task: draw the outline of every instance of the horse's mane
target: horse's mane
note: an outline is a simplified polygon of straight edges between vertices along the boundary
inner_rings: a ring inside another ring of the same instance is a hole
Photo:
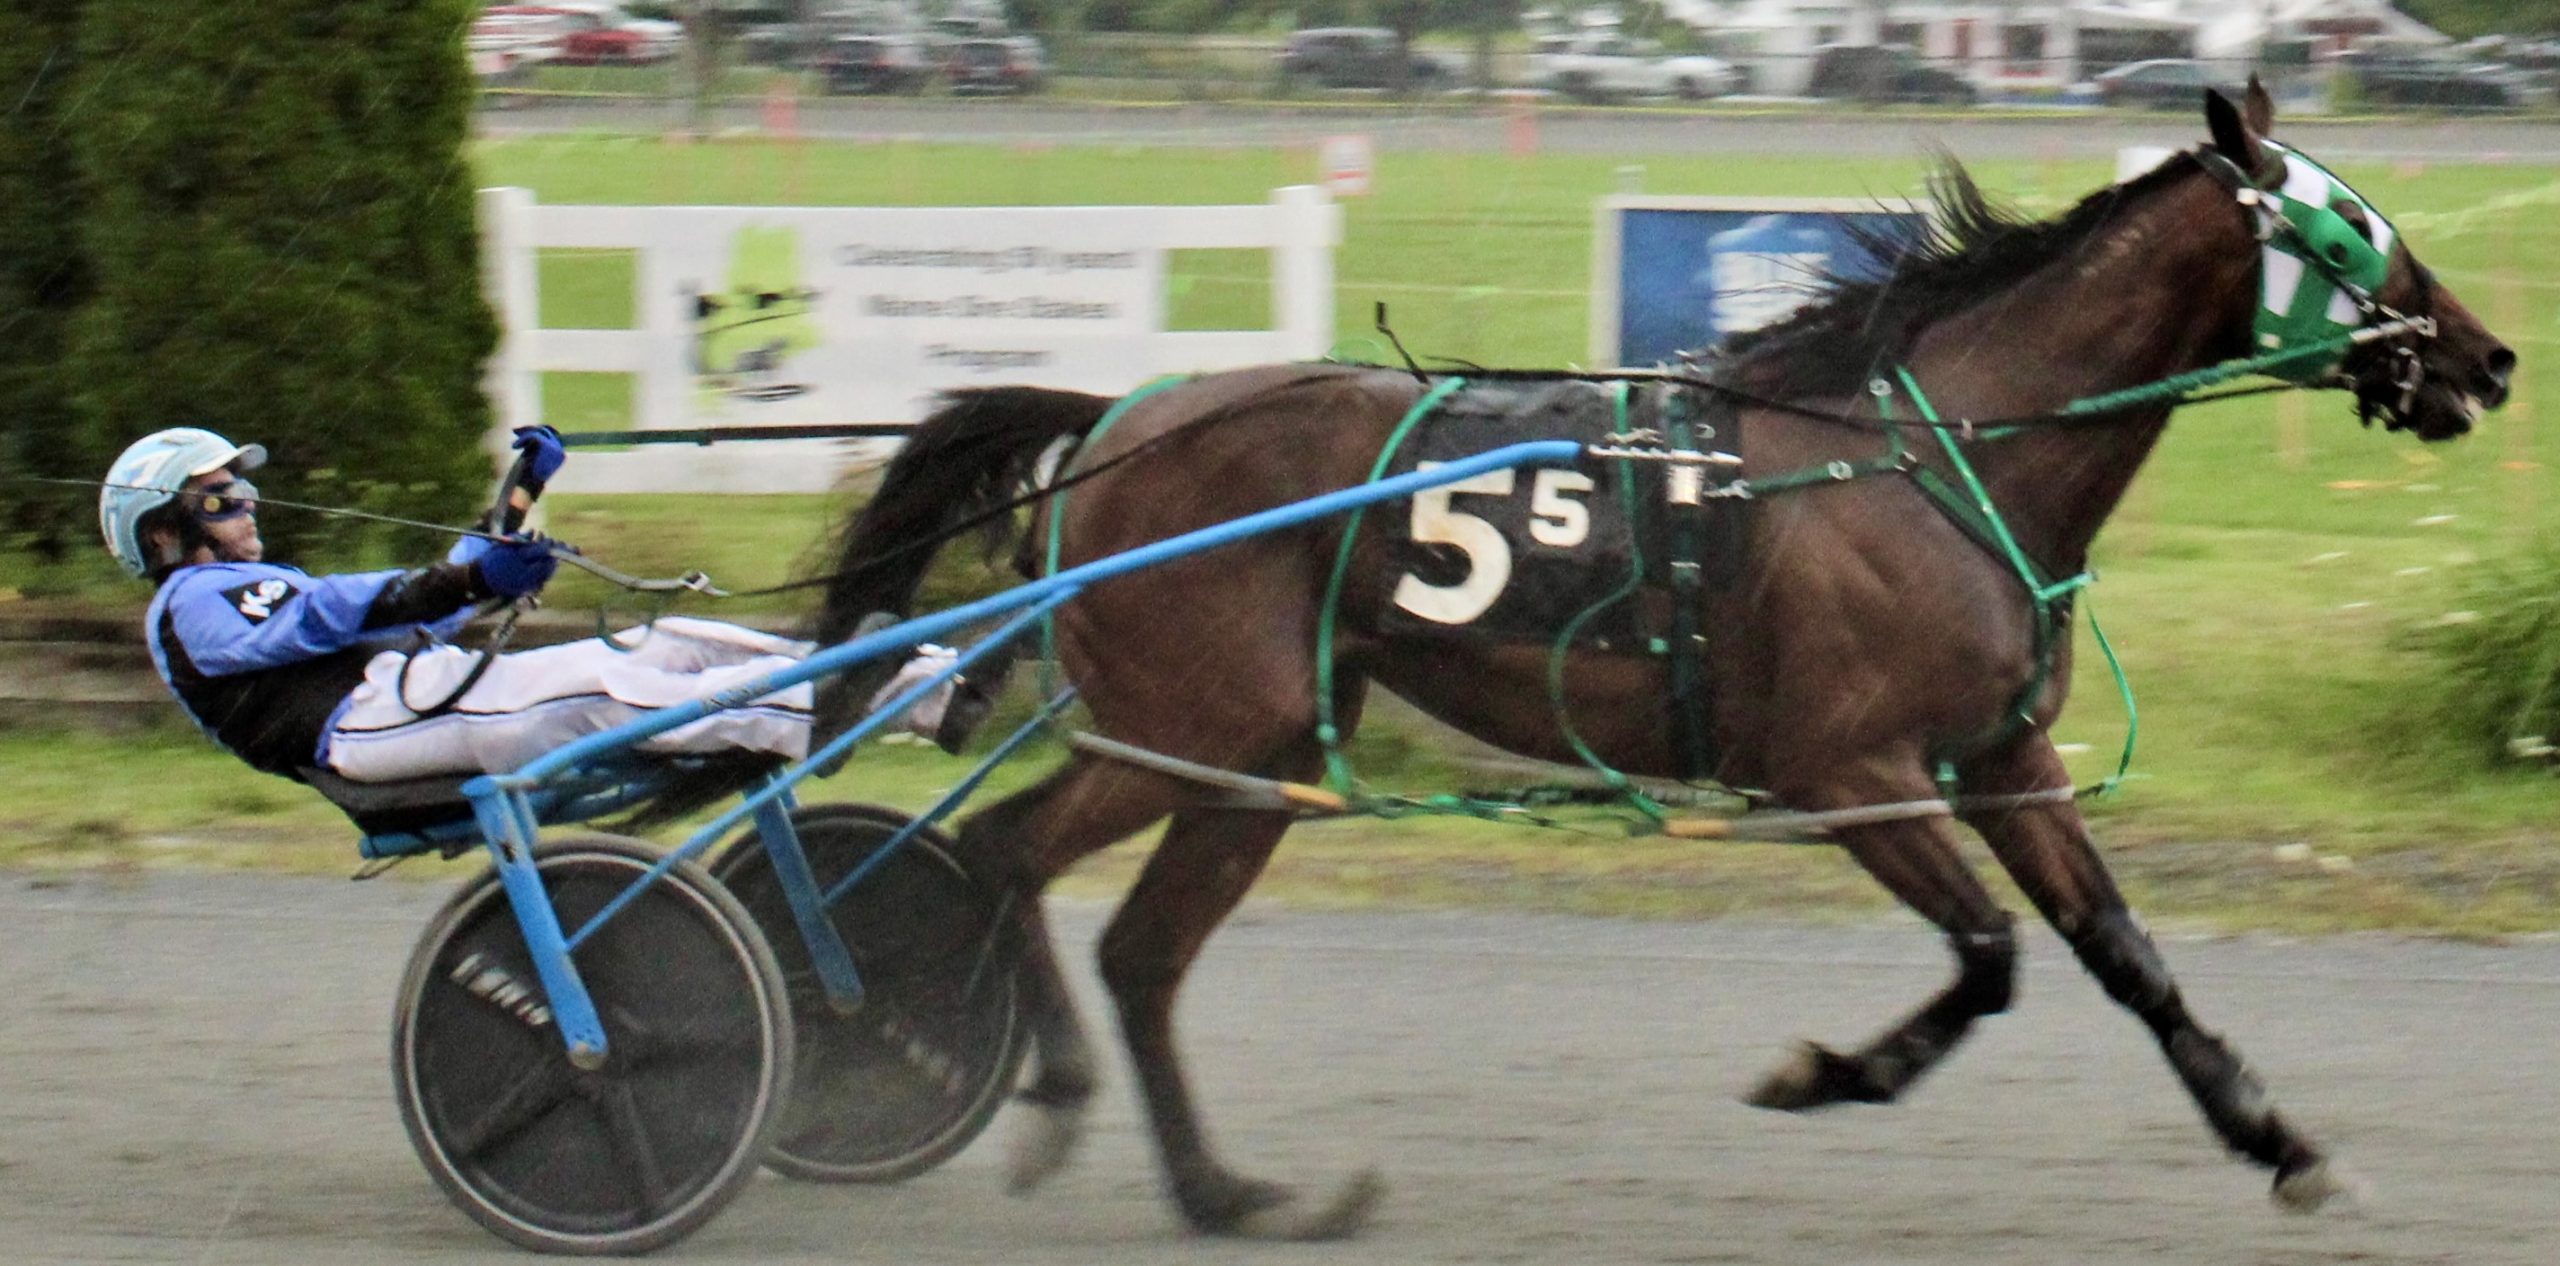
[[[2039,222],[1992,200],[1954,156],[1942,154],[1927,184],[1938,214],[1920,235],[1852,228],[1871,258],[1890,263],[1882,279],[1835,274],[1814,278],[1817,298],[1784,321],[1732,337],[1717,353],[1716,366],[1749,390],[1783,398],[1814,398],[1858,391],[1888,363],[1904,355],[1922,329],[2016,286],[2030,275],[2085,246],[2122,210],[2195,168],[2195,155],[2183,152],[2149,173],[2091,194],[2061,216]]]

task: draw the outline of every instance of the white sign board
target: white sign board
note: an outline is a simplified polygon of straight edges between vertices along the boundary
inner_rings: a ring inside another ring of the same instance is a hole
[[[491,292],[508,333],[491,370],[502,427],[539,421],[538,374],[553,370],[621,371],[635,375],[633,430],[916,421],[938,392],[971,385],[1026,383],[1120,395],[1161,374],[1321,356],[1332,343],[1332,250],[1339,240],[1339,212],[1319,189],[1289,187],[1261,207],[874,208],[537,206],[521,189],[484,194]],[[558,486],[577,491],[771,491],[824,489],[851,463],[878,455],[834,441],[777,441],[702,447],[656,446],[579,455]],[[1166,332],[1167,253],[1175,248],[1269,248],[1274,295],[1269,329]],[[533,251],[561,246],[634,250],[637,328],[622,331],[537,328]]]

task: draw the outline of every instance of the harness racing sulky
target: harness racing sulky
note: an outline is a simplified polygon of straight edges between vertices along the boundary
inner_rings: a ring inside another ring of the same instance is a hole
[[[959,391],[917,429],[839,540],[809,656],[790,667],[563,745],[509,773],[376,784],[310,777],[358,823],[368,859],[486,848],[494,860],[429,923],[398,990],[393,1048],[397,1104],[420,1158],[453,1201],[493,1233],[540,1252],[633,1254],[673,1244],[717,1214],[763,1164],[806,1181],[890,1182],[932,1169],[975,1139],[1010,1095],[1024,1105],[1008,1181],[1027,1193],[1070,1161],[1097,1088],[1096,1057],[1063,981],[1041,899],[1068,865],[1161,821],[1167,827],[1101,940],[1100,963],[1180,1218],[1203,1234],[1317,1240],[1359,1230],[1384,1188],[1370,1172],[1321,1197],[1243,1175],[1212,1149],[1173,1037],[1173,1005],[1188,968],[1300,817],[1414,809],[1364,787],[1345,753],[1372,686],[1522,757],[1585,767],[1662,832],[1713,839],[1734,824],[1671,816],[1635,779],[1715,784],[1754,807],[1743,821],[1817,832],[1948,937],[1955,978],[1910,1014],[1854,1049],[1800,1043],[1749,1097],[1785,1112],[1895,1100],[2013,995],[2013,923],[1956,852],[1955,821],[1972,828],[2105,990],[2148,1028],[2219,1139],[2272,1174],[2279,1203],[2308,1210],[2348,1188],[2324,1149],[2276,1108],[2235,1047],[2201,1024],[2093,849],[2048,732],[2071,682],[2071,621],[2090,546],[2177,405],[2247,375],[2350,391],[2366,421],[2445,441],[2503,402],[2516,357],[2414,258],[2383,216],[2314,162],[2268,139],[2273,107],[2254,83],[2243,105],[2208,95],[2210,142],[2043,223],[1998,212],[1951,159],[1936,181],[1941,223],[1873,280],[1832,279],[1813,305],[1677,371],[1606,374],[1428,371],[1328,363],[1261,366],[1160,383],[1119,399],[1027,386]],[[1066,683],[925,813],[796,802],[795,790],[955,677],[993,678],[1037,640]],[[639,753],[650,738],[806,682],[816,685],[817,737],[789,764]],[[936,614],[910,610],[938,546],[978,528],[1009,535],[1025,584]],[[944,831],[938,826],[1003,762],[1080,706],[1086,716],[1056,771]],[[545,836],[678,794],[723,807],[669,852],[611,836]],[[884,687],[905,651],[976,634],[935,672]]]

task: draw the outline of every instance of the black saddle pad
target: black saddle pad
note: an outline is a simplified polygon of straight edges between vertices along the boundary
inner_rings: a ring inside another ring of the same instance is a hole
[[[1386,622],[1399,632],[1551,643],[1571,624],[1577,645],[1645,650],[1665,631],[1664,606],[1675,552],[1691,563],[1729,557],[1736,546],[1726,502],[1671,511],[1664,503],[1664,464],[1599,459],[1573,467],[1490,472],[1373,512],[1364,529],[1394,542],[1398,575]],[[1523,441],[1558,439],[1605,445],[1624,432],[1660,429],[1667,386],[1656,383],[1529,378],[1470,380],[1417,424],[1393,456],[1388,475],[1403,474]],[[1731,449],[1714,419],[1692,421],[1692,446]],[[1672,528],[1683,527],[1691,544],[1674,549]],[[1640,571],[1642,584],[1628,593],[1629,580]],[[1694,395],[1682,407],[1697,410]]]

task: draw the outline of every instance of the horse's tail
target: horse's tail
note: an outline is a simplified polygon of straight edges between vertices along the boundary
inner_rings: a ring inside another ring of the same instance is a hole
[[[1086,435],[1116,401],[1110,397],[1026,385],[956,390],[944,395],[942,406],[918,425],[885,471],[876,495],[846,523],[831,554],[834,564],[811,637],[824,646],[852,637],[865,617],[884,612],[904,618],[940,544],[965,524],[1012,500],[1051,445]],[[990,552],[1003,548],[1016,528],[1009,515],[987,524]]]
[[[1115,403],[1112,397],[1037,387],[1007,386],[958,390],[945,394],[941,407],[918,425],[885,472],[875,496],[844,526],[830,555],[835,562],[810,636],[822,646],[839,643],[861,632],[865,622],[906,617],[940,545],[974,519],[985,518],[989,553],[1002,549],[1019,531],[1013,515],[997,513],[1031,477],[1042,456],[1058,443],[1078,441],[1092,430]],[[894,659],[868,664],[820,682],[815,699],[813,749],[858,721],[869,698],[899,667]],[[981,665],[989,681],[1001,680],[1001,666]]]

